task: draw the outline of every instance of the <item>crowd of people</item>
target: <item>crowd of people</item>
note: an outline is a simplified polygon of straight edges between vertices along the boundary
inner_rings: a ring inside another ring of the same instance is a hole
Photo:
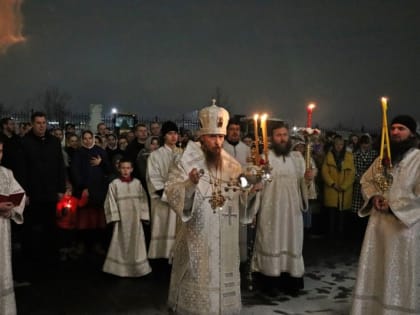
[[[367,134],[351,135],[348,140],[335,133],[322,134],[309,145],[300,134],[293,134],[286,122],[276,122],[269,131],[270,149],[266,156],[270,179],[241,186],[238,179],[256,164],[254,136],[241,135],[241,124],[224,109],[214,104],[199,111],[200,128],[194,137],[189,130],[182,130],[172,121],[137,124],[131,132],[115,134],[103,123],[98,123],[96,131],[88,130],[77,132],[73,124],[49,130],[47,118],[43,112],[33,112],[30,124],[19,124],[9,117],[1,119],[0,150],[0,220],[0,314],[16,314],[13,280],[30,279],[29,268],[16,268],[12,261],[12,249],[20,252],[26,265],[43,264],[51,260],[64,262],[88,255],[103,257],[103,271],[121,277],[139,277],[152,273],[169,281],[169,307],[173,312],[181,314],[237,314],[241,309],[240,271],[252,273],[259,289],[270,296],[283,292],[292,296],[299,295],[304,286],[303,244],[306,237],[353,238],[364,239],[352,310],[353,314],[407,314],[420,313],[420,252],[418,245],[420,234],[420,151],[415,119],[404,115],[394,117],[390,129],[393,183],[388,191],[380,191],[375,184],[375,163],[379,156],[378,139]],[[24,192],[25,196],[15,203],[6,197]]]

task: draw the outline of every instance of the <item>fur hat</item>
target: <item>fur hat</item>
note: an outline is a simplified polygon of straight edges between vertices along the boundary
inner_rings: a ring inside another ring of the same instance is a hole
[[[177,125],[173,122],[171,121],[167,121],[163,123],[161,129],[161,135],[164,136],[169,132],[172,131],[179,132],[178,129]]]
[[[403,125],[409,129],[414,135],[416,134],[417,124],[416,122],[411,116],[407,115],[401,115],[394,117],[394,118],[391,123],[391,127],[394,124],[399,124]]]
[[[213,100],[213,104],[210,106],[204,108],[200,111],[199,116],[200,126],[200,130],[199,134],[202,135],[215,134],[219,134],[226,135],[226,130],[229,119],[229,114],[227,110],[221,107],[215,106],[215,100]]]

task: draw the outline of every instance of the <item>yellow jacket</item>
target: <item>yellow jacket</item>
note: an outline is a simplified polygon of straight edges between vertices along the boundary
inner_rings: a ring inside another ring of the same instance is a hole
[[[327,153],[322,166],[322,175],[324,182],[324,206],[329,207],[337,208],[340,210],[350,210],[352,203],[353,183],[355,178],[355,168],[353,158],[353,154],[349,152],[346,152],[342,166],[341,171],[338,171],[336,163],[332,152],[331,151]],[[335,183],[344,190],[342,193],[332,187]]]

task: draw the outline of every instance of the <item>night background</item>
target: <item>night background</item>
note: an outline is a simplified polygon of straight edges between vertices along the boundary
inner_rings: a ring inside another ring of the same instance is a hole
[[[223,105],[233,114],[251,115],[256,112],[267,111],[270,115],[287,119],[293,124],[304,125],[306,117],[305,107],[310,101],[318,105],[313,117],[313,122],[323,127],[345,126],[355,128],[380,126],[380,96],[389,96],[389,117],[399,113],[410,114],[420,121],[420,61],[420,1],[231,1],[220,1],[52,0],[26,1],[0,0],[0,81],[0,101],[4,108],[29,109],[28,100],[54,86],[71,97],[67,107],[76,112],[86,112],[90,104],[103,104],[105,112],[115,107],[122,112],[133,112],[146,117],[161,116],[172,117],[202,108],[218,93]],[[20,15],[23,26],[20,30],[24,40],[10,45],[7,24],[13,18],[9,15],[5,16],[7,4],[13,2],[14,12]]]

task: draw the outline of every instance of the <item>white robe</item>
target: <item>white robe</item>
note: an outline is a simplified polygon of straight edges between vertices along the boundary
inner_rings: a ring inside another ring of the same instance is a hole
[[[23,224],[23,213],[25,202],[25,198],[23,198],[19,206],[15,207],[12,211],[12,217],[8,219],[0,216],[0,314],[5,315],[12,315],[16,314],[16,306],[13,282],[12,269],[11,236],[11,228],[10,219],[14,220],[17,224]],[[0,194],[5,196],[16,193],[25,192],[14,178],[12,172],[4,167],[0,166]]]
[[[223,144],[224,150],[236,159],[241,165],[243,169],[248,165],[247,159],[251,156],[251,148],[241,141],[235,146],[234,146],[225,140]],[[239,229],[239,238],[240,254],[240,258],[241,262],[247,261],[248,255],[247,232],[247,226],[240,224]]]
[[[178,153],[176,150],[171,150],[168,146],[164,145],[157,150],[152,152],[148,159],[146,179],[151,200],[151,238],[149,248],[148,257],[152,259],[161,258],[170,258],[172,249],[175,242],[176,230],[176,215],[174,211],[172,211],[167,202],[163,201],[156,191],[163,190],[168,177],[169,167]]]
[[[147,198],[139,180],[134,178],[130,183],[123,182],[118,178],[110,183],[104,206],[107,224],[115,221],[112,238],[104,264],[102,271],[123,277],[139,277],[148,274],[151,270],[147,257],[144,233],[141,220],[149,220],[149,216]]]
[[[198,143],[190,142],[181,158],[171,170],[164,196],[183,222],[178,233],[174,250],[173,265],[169,293],[169,306],[178,314],[239,314],[241,306],[239,263],[238,233],[240,197],[245,195],[233,190],[227,192],[223,189],[231,179],[236,179],[241,172],[240,164],[222,149],[223,167],[222,165],[223,194],[227,200],[221,209],[212,210],[209,199],[212,193],[212,185],[209,184],[210,178],[202,150]],[[204,170],[204,174],[197,185],[192,184],[188,178],[188,174],[193,168]]]
[[[366,201],[364,206],[359,212],[360,216],[370,215],[360,256],[358,273],[354,293],[351,313],[355,315],[363,314],[382,314],[387,315],[420,314],[420,150],[413,149],[408,152],[400,163],[392,169],[393,181],[391,188],[385,194],[390,206],[391,212],[383,213],[373,209],[370,201],[373,196],[382,193],[376,187],[373,181],[374,169],[379,159],[377,159],[361,178],[362,192]]]
[[[265,184],[260,196],[260,204],[257,222],[257,227],[253,258],[251,267],[253,271],[262,273],[267,276],[280,276],[281,273],[287,272],[294,277],[302,277],[304,273],[304,265],[302,253],[303,245],[303,224],[302,211],[306,211],[308,207],[307,194],[307,186],[304,179],[305,167],[305,162],[300,152],[291,151],[289,156],[285,157],[278,157],[271,151],[269,151],[269,159],[272,170],[273,181]]]

